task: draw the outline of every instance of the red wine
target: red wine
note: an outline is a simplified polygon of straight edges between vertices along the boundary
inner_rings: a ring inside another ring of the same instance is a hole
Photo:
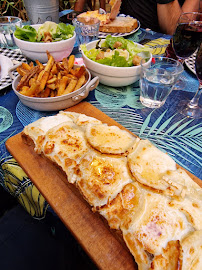
[[[178,25],[175,33],[173,36],[173,47],[177,56],[181,58],[186,58],[193,54],[199,46],[201,42],[202,38],[202,22],[196,22],[192,23],[183,23]]]
[[[198,52],[196,56],[195,66],[196,72],[198,78],[202,83],[202,45],[201,45]]]

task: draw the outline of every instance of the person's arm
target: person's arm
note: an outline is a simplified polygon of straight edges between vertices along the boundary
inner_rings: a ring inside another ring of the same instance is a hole
[[[157,10],[159,25],[163,33],[166,33],[171,35],[174,33],[178,19],[181,13],[183,12],[187,12],[198,11],[199,9],[199,4],[200,0],[185,0],[185,1],[182,7],[179,4],[178,0],[175,0],[169,3],[165,4],[163,4],[157,3]]]
[[[200,4],[201,0],[186,0],[183,5],[182,7],[182,11],[185,12],[189,12],[200,11]]]
[[[99,1],[100,3],[100,8],[104,9],[105,11],[106,9],[106,0],[101,0]]]
[[[79,12],[84,10],[84,5],[85,7],[86,0],[77,0],[74,6],[74,10],[76,11],[80,11]],[[100,7],[101,8],[105,10],[106,8],[106,0],[101,0],[99,1]]]
[[[86,0],[77,0],[74,6],[74,10],[77,11],[82,12],[84,10],[84,6],[86,2]]]

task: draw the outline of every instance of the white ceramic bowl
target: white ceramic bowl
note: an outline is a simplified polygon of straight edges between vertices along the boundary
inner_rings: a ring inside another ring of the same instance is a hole
[[[94,89],[96,88],[96,87],[99,83],[99,79],[100,78],[96,77],[91,80],[91,76],[90,72],[86,69],[87,83],[79,89],[69,94],[64,95],[56,97],[39,98],[35,97],[31,97],[20,94],[16,89],[21,77],[19,74],[17,77],[13,77],[12,72],[18,65],[16,65],[9,70],[9,74],[11,78],[14,78],[12,85],[13,90],[15,93],[19,98],[23,104],[35,110],[44,111],[56,111],[68,108],[78,103],[88,96],[89,92]],[[75,65],[75,68],[79,66]]]
[[[84,63],[93,76],[98,76],[99,78],[100,83],[110,86],[120,87],[129,85],[135,82],[140,79],[141,66],[123,67],[114,67],[101,64],[91,60],[82,52]],[[97,41],[98,40],[90,42],[86,45],[87,49],[88,50],[89,50],[96,47]],[[149,66],[151,62],[152,58],[152,54],[150,54],[150,57],[148,61],[143,65],[148,66]],[[144,57],[145,55],[143,51],[140,55],[140,56]],[[143,46],[137,43],[134,44],[136,44],[140,47],[144,47]],[[101,42],[101,45],[104,41],[104,38]]]
[[[68,57],[71,53],[73,49],[75,42],[76,36],[76,35],[75,31],[73,37],[66,40],[61,40],[61,41],[45,43],[39,42],[32,42],[21,40],[17,38],[14,35],[14,40],[16,44],[20,49],[25,56],[34,61],[38,60],[43,63],[46,63],[48,60],[47,56],[46,51],[49,51],[56,61],[61,61],[64,57]],[[41,24],[38,24],[34,25],[30,25],[36,29],[38,29],[39,28]]]

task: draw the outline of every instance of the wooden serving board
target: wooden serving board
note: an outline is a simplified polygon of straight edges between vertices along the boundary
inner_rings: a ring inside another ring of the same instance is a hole
[[[137,267],[132,256],[127,248],[109,228],[107,224],[103,220],[97,213],[93,213],[89,205],[81,196],[75,186],[68,183],[65,174],[49,161],[36,154],[31,146],[26,145],[22,140],[20,133],[7,140],[6,145],[8,150],[27,174],[31,180],[39,190],[65,225],[71,232],[84,249],[99,268],[105,270],[113,270],[122,269],[126,270],[133,269],[137,269]],[[92,105],[86,102],[83,102],[66,110],[85,114],[89,116],[94,117],[110,125],[116,125],[124,129],[122,126]],[[201,180],[189,173],[193,180],[197,182],[201,186]]]

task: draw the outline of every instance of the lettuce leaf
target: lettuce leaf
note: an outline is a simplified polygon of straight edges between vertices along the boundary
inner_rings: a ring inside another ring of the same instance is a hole
[[[71,38],[74,35],[74,31],[75,27],[74,26],[70,24],[66,25],[65,23],[59,23],[57,26],[57,31],[52,36],[53,40],[56,41],[63,40]]]
[[[135,55],[139,53],[145,51],[143,52],[148,52],[149,50],[149,49],[143,46],[144,47],[137,47],[139,46],[132,41],[126,39],[122,37],[113,37],[110,35],[109,34],[106,38],[104,45],[110,47],[112,49],[114,49],[114,43],[117,42],[117,41],[122,43],[121,49],[126,49],[129,53],[131,55]]]
[[[84,54],[90,59],[94,61],[96,61],[96,56],[99,54],[99,50],[98,50],[94,48],[88,51],[86,47],[86,44],[82,44],[81,46],[80,44],[80,47]]]
[[[115,51],[114,55],[112,55],[112,58],[106,57],[102,59],[98,60],[95,61],[98,62],[98,63],[107,65],[117,67],[128,67],[129,65],[128,61],[125,58],[125,57],[119,55],[119,52]]]
[[[58,27],[61,33],[65,34],[66,35],[70,35],[70,33],[73,37],[75,27],[74,26],[70,24],[66,25],[65,23],[60,23],[59,22]]]
[[[99,54],[99,50],[94,48],[88,51],[86,47],[86,44],[82,44],[84,45],[80,45],[80,47],[83,52],[87,57],[93,61],[97,62],[101,64],[117,67],[126,67],[131,66],[130,62],[125,59],[125,57],[121,56],[120,56],[118,51],[115,51],[114,55],[111,56],[113,57],[106,57],[102,59],[96,60],[96,56]]]
[[[47,21],[38,28],[38,34],[37,41],[39,41],[39,42],[43,40],[44,36],[44,33],[48,32],[52,35],[51,36],[57,32],[57,25],[56,23],[51,21]]]
[[[106,38],[104,44],[102,45],[110,48],[113,49],[115,48],[113,47],[115,42],[121,42],[122,44],[123,45],[119,48],[123,49],[127,49],[127,42],[130,42],[128,43],[132,42],[134,44],[132,41],[124,39],[123,37],[113,37],[110,35],[109,34]]]
[[[14,33],[15,37],[22,40],[33,42],[35,42],[37,37],[37,31],[32,27],[28,25],[26,25],[21,28],[17,26],[16,25],[16,29]]]
[[[46,32],[48,32],[52,35],[53,42],[56,41],[65,40],[70,38],[73,37],[75,28],[73,25],[61,23],[57,24],[54,22],[47,21],[39,27],[38,31],[36,30],[31,26],[27,25],[22,27],[23,28],[18,27],[14,33],[14,35],[18,38],[22,40],[34,42],[43,42],[44,36]]]

